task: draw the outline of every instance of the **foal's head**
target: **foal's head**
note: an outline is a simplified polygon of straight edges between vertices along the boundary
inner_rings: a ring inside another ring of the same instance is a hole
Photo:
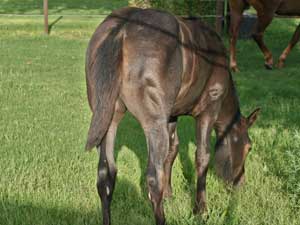
[[[251,141],[248,134],[248,130],[253,124],[256,120],[260,109],[256,109],[255,111],[250,114],[247,118],[240,115],[235,120],[223,135],[223,136],[218,139],[216,146],[215,160],[216,164],[216,170],[218,175],[222,177],[226,181],[232,183],[235,185],[239,185],[243,183],[245,179],[245,160],[248,154],[251,149]]]

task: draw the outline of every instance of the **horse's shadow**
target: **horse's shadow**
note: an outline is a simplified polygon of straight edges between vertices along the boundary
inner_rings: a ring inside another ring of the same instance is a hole
[[[82,208],[64,207],[59,207],[56,205],[52,206],[30,202],[23,202],[19,200],[10,199],[5,197],[1,199],[0,210],[0,224],[55,224],[61,225],[78,224],[101,224],[102,216],[100,210],[88,210],[83,207]],[[128,180],[121,177],[116,184],[116,190],[115,194],[118,199],[123,198],[125,201],[119,201],[112,205],[112,223],[118,225],[128,224],[137,225],[143,224],[148,225],[154,224],[154,218],[152,218],[152,212],[151,207],[139,194],[135,186]],[[129,204],[128,199],[124,199],[124,195],[128,198],[134,197],[134,204]],[[128,209],[124,213],[124,208]]]
[[[128,148],[136,155],[139,161],[140,171],[141,169],[140,186],[141,190],[146,190],[146,172],[148,157],[147,147],[143,130],[135,118],[131,114],[127,113],[123,120],[121,122],[118,128],[117,136],[116,140],[115,157],[118,161],[118,155],[121,151],[121,147],[125,145]],[[177,127],[179,139],[179,153],[177,157],[179,161],[182,166],[182,172],[187,185],[184,185],[185,191],[189,192],[193,196],[195,195],[196,181],[196,172],[194,160],[194,156],[196,151],[195,128],[195,123],[192,117],[183,116],[185,117],[180,117],[178,122]],[[213,165],[214,151],[211,151],[211,160],[209,166],[209,170],[213,169]],[[211,143],[215,142],[215,137],[212,134]],[[147,199],[147,193],[143,192],[142,194],[145,199]],[[194,203],[193,198],[192,197],[191,207]]]
[[[146,142],[145,137],[143,130],[140,125],[137,121],[131,114],[127,113],[126,115],[119,125],[116,140],[115,156],[117,160],[119,154],[121,150],[121,147],[125,145],[128,148],[136,155],[139,161],[140,171],[141,169],[140,186],[141,190],[146,190],[146,171],[148,159],[148,155]],[[189,142],[195,143],[194,138],[194,128],[193,121],[190,119],[179,120],[178,132],[180,141],[179,152],[178,157],[183,168],[183,174],[186,180],[192,184],[195,176],[194,169],[194,165],[189,155]],[[146,198],[146,193],[144,193],[144,194]]]

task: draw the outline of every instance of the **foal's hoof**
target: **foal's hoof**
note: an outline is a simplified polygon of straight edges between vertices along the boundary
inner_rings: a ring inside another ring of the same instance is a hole
[[[272,70],[273,69],[273,65],[271,64],[265,63],[264,65],[267,70]]]
[[[197,202],[193,210],[193,214],[195,215],[199,214],[202,215],[206,215],[208,211],[207,208],[206,203],[203,203],[197,204]]]

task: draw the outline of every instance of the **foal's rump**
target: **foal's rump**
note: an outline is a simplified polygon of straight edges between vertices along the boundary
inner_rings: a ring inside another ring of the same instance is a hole
[[[126,8],[113,12],[96,30],[87,49],[86,74],[89,103],[93,112],[86,149],[90,149],[100,144],[110,125],[114,113],[116,101],[121,100],[129,111],[138,119],[142,126],[147,126],[158,121],[166,121],[170,117],[189,113],[200,100],[203,89],[211,75],[216,62],[221,57],[225,57],[225,50],[218,35],[200,21],[177,18],[168,13],[157,10],[148,9],[144,10],[135,8]]]
[[[174,103],[181,84],[182,66],[182,60],[181,47],[179,41],[179,25],[175,17],[170,14],[163,12],[149,9],[140,11],[131,16],[124,29],[123,48],[122,75],[122,84],[120,96],[131,113],[141,122],[142,126],[148,121],[159,120],[164,120],[170,115],[171,109]]]

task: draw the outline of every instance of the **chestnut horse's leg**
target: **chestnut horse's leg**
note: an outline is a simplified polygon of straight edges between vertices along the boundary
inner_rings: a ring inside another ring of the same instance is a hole
[[[271,22],[274,16],[274,13],[272,12],[264,12],[263,10],[259,11],[261,9],[257,9],[258,19],[255,34],[254,32],[253,37],[256,42],[263,53],[264,55],[265,63],[265,67],[268,69],[272,69],[273,67],[273,57],[271,52],[267,47],[264,42],[263,39],[264,32],[267,27]]]
[[[238,68],[236,58],[236,45],[238,37],[240,26],[242,20],[242,16],[244,9],[246,6],[244,2],[245,1],[232,1],[232,0],[228,3],[230,3],[230,12],[231,16],[230,27],[230,35],[231,33],[230,42],[230,67],[233,72],[237,72],[238,70]]]
[[[100,158],[98,166],[98,178],[97,185],[98,193],[101,199],[103,220],[103,225],[111,225],[110,212],[110,206],[114,189],[117,171],[114,158],[114,142],[118,125],[123,116],[125,112],[125,107],[119,102],[117,102],[112,122],[107,132],[100,145],[100,148],[98,147],[100,155]]]
[[[169,122],[168,126],[169,136],[169,140],[170,146],[169,144],[169,149],[167,157],[165,161],[165,174],[166,178],[165,183],[166,184],[164,190],[163,196],[166,197],[170,197],[172,194],[171,181],[172,167],[175,159],[178,153],[179,140],[178,137],[176,127],[177,117],[176,120],[171,122]]]
[[[292,38],[289,44],[286,49],[285,49],[281,55],[278,63],[278,67],[281,68],[284,66],[284,63],[288,55],[292,49],[296,44],[299,41],[300,37],[300,23],[296,29],[295,33],[294,33]]]
[[[148,155],[147,178],[147,182],[149,194],[148,196],[152,204],[155,216],[156,225],[165,225],[165,219],[163,205],[163,192],[165,184],[165,180],[164,163],[168,153],[169,147],[169,135],[167,121],[166,119],[165,122],[161,121],[153,121],[146,127],[144,127],[147,142],[148,150]]]

